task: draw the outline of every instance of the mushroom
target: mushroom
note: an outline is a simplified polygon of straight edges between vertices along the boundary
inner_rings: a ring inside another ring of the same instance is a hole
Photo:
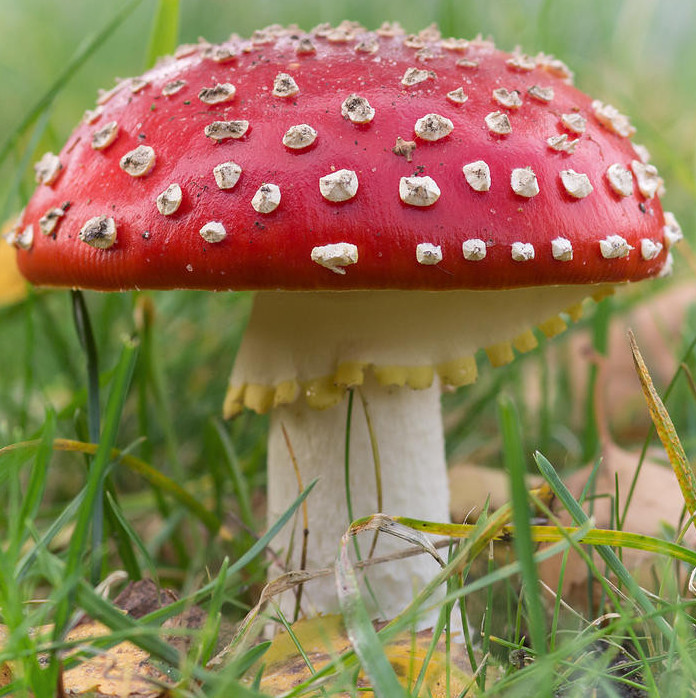
[[[295,460],[303,483],[321,478],[308,500],[308,570],[330,566],[349,521],[344,473],[348,394],[356,390],[350,435],[350,496],[356,518],[378,510],[373,444],[379,449],[383,512],[441,521],[448,519],[448,493],[440,399],[441,386],[462,386],[477,379],[476,353],[483,348],[494,366],[536,346],[534,327],[551,337],[577,316],[584,298],[603,296],[615,285],[656,276],[669,269],[669,246],[680,236],[676,220],[664,213],[656,194],[662,182],[631,141],[632,126],[615,108],[592,100],[572,86],[572,73],[559,61],[543,54],[533,58],[497,51],[490,41],[442,41],[432,29],[415,44],[429,48],[427,71],[401,29],[371,33],[353,26],[340,42],[326,33],[268,28],[263,44],[235,38],[221,46],[187,47],[138,79],[123,81],[101,98],[58,155],[43,156],[37,169],[38,186],[14,236],[21,270],[35,284],[108,290],[185,288],[257,291],[252,314],[234,367],[224,408],[227,418],[246,408],[271,415],[268,460],[268,517],[273,521],[298,494]],[[394,616],[434,572],[434,562],[421,556],[374,567],[369,574],[382,616]],[[306,611],[331,612],[337,605],[333,580],[325,576],[306,585],[303,602]],[[302,520],[273,541],[294,569],[300,566]],[[381,535],[378,552],[392,549]]]

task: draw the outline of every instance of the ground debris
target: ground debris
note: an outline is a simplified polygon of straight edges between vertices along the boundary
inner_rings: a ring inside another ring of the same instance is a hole
[[[73,647],[63,655],[67,666],[62,672],[57,696],[89,696],[95,698],[162,698],[170,694],[172,680],[159,665],[153,662],[148,652],[128,640],[109,647],[100,646],[95,640],[109,636],[113,631],[102,623],[85,616],[65,637],[65,641]],[[140,580],[127,585],[114,601],[115,605],[132,618],[137,619],[178,600],[176,593],[170,589],[160,588],[151,580]],[[161,637],[183,654],[188,651],[194,634],[180,631],[199,629],[205,621],[205,613],[201,608],[193,606],[163,623]],[[15,679],[14,664],[9,662],[0,666],[0,687],[9,685]],[[50,635],[52,628],[48,626],[37,630],[42,635]],[[6,634],[0,626],[0,642]]]
[[[262,659],[264,667],[260,685],[261,690],[273,696],[282,694],[308,680],[314,672],[351,648],[341,616],[323,616],[299,621],[292,626],[293,633],[299,642],[312,665],[311,670],[287,632],[279,633]],[[444,635],[428,664],[420,695],[438,698],[448,695],[458,695],[473,683],[468,662],[460,652],[462,645],[455,645],[448,660],[444,653]],[[424,630],[413,634],[409,632],[403,633],[383,648],[402,685],[412,688],[418,676],[432,640],[432,631]],[[361,672],[355,681],[361,696],[372,697],[367,677]],[[346,686],[346,676],[338,668],[335,687]],[[350,688],[343,693],[329,691],[330,695],[350,696],[354,694]],[[447,692],[447,676],[449,672],[449,694]]]

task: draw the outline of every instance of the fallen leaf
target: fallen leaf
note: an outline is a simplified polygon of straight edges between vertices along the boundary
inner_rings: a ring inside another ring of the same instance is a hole
[[[166,682],[166,676],[152,665],[148,653],[130,642],[123,642],[105,650],[96,649],[90,644],[93,639],[111,634],[111,629],[96,621],[90,621],[81,624],[68,633],[66,640],[70,642],[84,641],[84,645],[80,646],[72,654],[81,650],[88,655],[94,653],[93,657],[84,660],[63,672],[63,691],[66,696],[76,696],[90,694],[96,694],[101,697],[158,698],[166,694],[162,684]]]
[[[95,693],[100,696],[111,698],[158,698],[167,694],[171,685],[168,679],[151,661],[148,653],[130,642],[123,642],[104,650],[91,646],[88,640],[110,634],[110,630],[99,622],[86,618],[67,634],[67,642],[84,641],[81,645],[82,653],[95,655],[83,660],[77,665],[66,670],[63,675],[63,690],[66,695],[73,696]],[[158,587],[152,580],[146,579],[128,584],[114,600],[114,604],[130,616],[137,619],[176,601],[178,596],[172,590]],[[196,606],[167,620],[163,625],[163,629],[200,628],[204,622],[205,612]],[[173,634],[164,638],[180,651],[185,652],[190,645],[191,637],[186,634]]]
[[[111,634],[112,630],[100,622],[84,617],[65,637],[66,642],[76,646],[64,654],[66,659],[73,657],[78,662],[62,671],[62,695],[69,696],[89,695],[99,698],[158,698],[169,695],[173,682],[151,661],[149,653],[131,642],[125,641],[108,648],[99,647],[93,641]],[[176,601],[178,596],[171,590],[159,588],[152,580],[141,580],[127,585],[114,601],[115,605],[125,613],[136,619]],[[187,652],[193,639],[191,633],[180,633],[181,629],[198,629],[205,623],[205,610],[194,606],[164,622],[162,637],[181,652]],[[12,663],[0,664],[0,687],[9,685],[13,681]],[[52,631],[50,626],[34,629],[49,638]],[[7,632],[4,626],[0,626],[0,646],[6,641]],[[178,631],[166,635],[166,629]]]
[[[292,626],[292,630],[312,666],[311,670],[297,648],[293,639],[288,632],[278,633],[261,661],[265,666],[260,686],[261,690],[273,696],[281,695],[310,678],[312,674],[326,665],[336,657],[351,648],[341,616],[333,615],[301,620]],[[443,698],[447,695],[458,695],[472,683],[470,669],[461,645],[453,645],[449,663],[450,685],[447,694],[447,658],[443,650],[443,646],[440,642],[429,662],[420,695]],[[405,633],[384,647],[385,652],[401,683],[408,688],[414,685],[432,640],[432,631],[426,630],[415,634]],[[358,677],[357,684],[361,696],[372,696],[365,676],[361,673]],[[352,694],[346,693],[330,695],[348,696]]]

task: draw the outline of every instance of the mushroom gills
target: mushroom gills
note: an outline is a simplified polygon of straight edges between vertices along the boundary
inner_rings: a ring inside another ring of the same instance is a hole
[[[368,367],[380,384],[426,389],[437,374],[445,385],[459,386],[476,381],[475,353],[484,347],[494,365],[507,364],[513,349],[527,352],[535,346],[531,328],[537,327],[548,337],[563,331],[567,321],[558,314],[564,311],[570,321],[577,319],[582,301],[589,296],[598,300],[612,292],[612,284],[600,284],[476,291],[471,290],[435,292],[418,291],[257,292],[249,324],[238,353],[225,402],[225,416],[232,417],[246,407],[261,413],[301,397],[316,408],[328,408],[342,401],[346,388],[363,384]]]

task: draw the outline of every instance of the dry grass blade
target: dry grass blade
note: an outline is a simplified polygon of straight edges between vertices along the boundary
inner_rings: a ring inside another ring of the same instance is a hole
[[[422,533],[409,525],[410,519],[405,523],[400,522],[399,518],[377,513],[360,519],[352,523],[346,535],[353,536],[366,531],[378,531],[401,539],[429,553],[443,568],[447,565],[438,553],[430,540]]]
[[[667,453],[671,465],[679,483],[687,509],[693,518],[696,513],[696,480],[669,414],[662,401],[656,391],[645,363],[637,345],[634,334],[629,329],[629,339],[636,369],[650,413],[653,422],[661,442]]]

